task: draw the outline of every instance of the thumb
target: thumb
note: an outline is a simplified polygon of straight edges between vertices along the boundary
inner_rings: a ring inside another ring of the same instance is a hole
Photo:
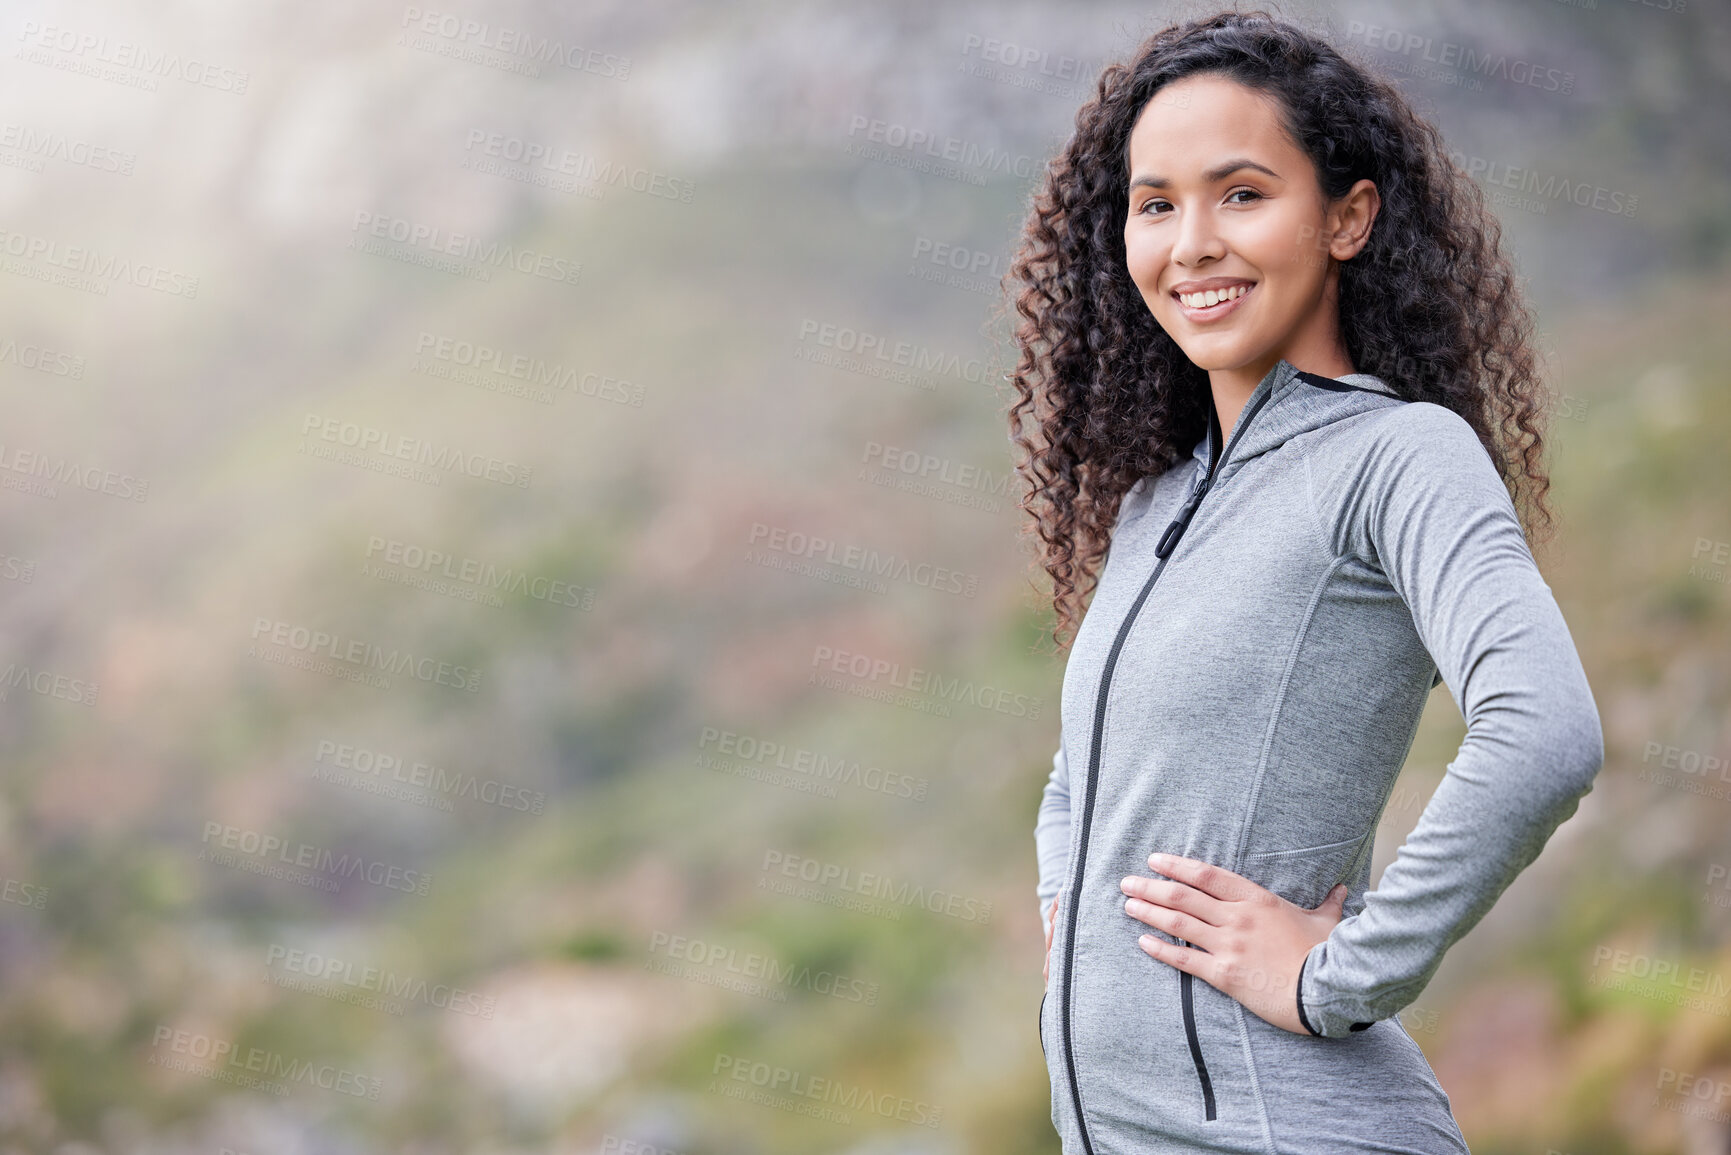
[[[1345,884],[1337,884],[1329,893],[1325,899],[1323,905],[1333,907],[1337,913],[1342,909],[1349,890]]]

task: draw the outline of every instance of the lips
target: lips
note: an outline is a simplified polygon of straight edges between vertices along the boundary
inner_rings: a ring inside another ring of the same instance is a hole
[[[1256,282],[1227,278],[1218,278],[1209,281],[1187,282],[1173,289],[1171,295],[1185,317],[1194,322],[1206,322],[1226,317],[1237,310],[1243,301],[1253,294]]]
[[[1230,284],[1219,289],[1197,289],[1191,293],[1181,293],[1174,291],[1181,305],[1188,305],[1192,308],[1209,308],[1214,305],[1219,305],[1220,301],[1235,301],[1246,293],[1250,293],[1250,281],[1239,281],[1238,284]]]

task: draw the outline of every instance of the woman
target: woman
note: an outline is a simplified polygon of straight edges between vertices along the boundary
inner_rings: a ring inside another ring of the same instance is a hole
[[[1527,316],[1482,199],[1398,92],[1301,30],[1256,13],[1221,15],[1157,33],[1130,64],[1108,66],[1036,199],[1011,275],[1019,279],[1017,398],[1009,417],[1063,632],[1105,555],[1063,677],[1060,742],[1036,822],[1041,911],[1048,937],[1048,987],[1039,1015],[1064,1152],[1466,1152],[1435,1073],[1396,1016],[1589,790],[1604,755],[1598,713],[1568,629],[1531,556],[1514,496],[1545,517],[1541,402]],[[1367,892],[1375,831],[1432,687],[1446,684],[1468,725],[1459,753],[1376,891]]]

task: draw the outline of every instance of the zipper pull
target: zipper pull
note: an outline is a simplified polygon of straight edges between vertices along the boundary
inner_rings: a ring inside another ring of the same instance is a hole
[[[1156,547],[1156,558],[1164,559],[1171,553],[1190,521],[1198,503],[1199,494],[1187,501],[1176,519],[1168,525]]]
[[[1156,558],[1164,559],[1170,554],[1190,522],[1200,501],[1210,484],[1208,472],[1199,472],[1198,479],[1191,494],[1177,516],[1166,529],[1156,547]]]

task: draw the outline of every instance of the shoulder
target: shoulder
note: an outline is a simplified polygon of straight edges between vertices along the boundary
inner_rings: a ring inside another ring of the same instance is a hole
[[[1356,462],[1390,469],[1415,470],[1440,475],[1496,473],[1489,453],[1466,418],[1445,406],[1432,402],[1391,399],[1389,403],[1371,408],[1345,423],[1338,448]]]
[[[1495,522],[1517,521],[1509,493],[1491,457],[1470,423],[1449,407],[1426,401],[1392,399],[1335,424],[1336,434],[1320,443],[1310,461],[1312,496],[1320,520],[1337,550],[1375,558],[1383,549],[1374,543],[1439,518],[1448,522],[1475,523],[1488,516]]]
[[[1157,479],[1145,474],[1136,480],[1121,497],[1113,532],[1128,522],[1135,520],[1147,508],[1149,495]]]
[[[1431,479],[1452,486],[1470,486],[1475,483],[1501,492],[1504,487],[1489,452],[1468,420],[1448,407],[1428,401],[1410,401],[1379,409],[1368,432],[1390,476],[1410,484],[1413,479]]]
[[[1372,536],[1399,534],[1419,524],[1493,525],[1501,523],[1518,536],[1518,517],[1510,492],[1486,447],[1468,420],[1444,405],[1414,400],[1379,410],[1366,425],[1359,506]]]
[[[1146,511],[1150,505],[1166,499],[1166,495],[1186,492],[1195,475],[1196,463],[1187,455],[1160,472],[1140,476],[1127,490],[1122,499],[1121,509],[1134,505],[1137,514]]]
[[[1430,401],[1415,400],[1396,402],[1373,411],[1384,437],[1424,441],[1439,437],[1455,445],[1466,442],[1482,448],[1472,427],[1460,414],[1445,406]]]

